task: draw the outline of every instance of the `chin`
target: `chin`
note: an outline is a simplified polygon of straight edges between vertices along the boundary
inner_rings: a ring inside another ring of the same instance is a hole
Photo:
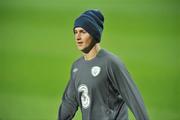
[[[78,47],[78,50],[82,51],[84,48],[85,47]]]

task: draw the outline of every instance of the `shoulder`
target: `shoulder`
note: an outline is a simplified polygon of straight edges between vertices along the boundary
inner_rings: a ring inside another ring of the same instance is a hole
[[[83,58],[83,56],[80,57],[74,61],[73,61],[71,66],[71,70],[73,70],[79,67],[79,66],[82,62]]]
[[[127,71],[126,66],[125,65],[119,57],[111,52],[108,52],[107,50],[106,55],[107,53],[106,57],[105,62],[106,60],[106,68],[107,74],[116,74],[120,75],[122,72]]]
[[[110,52],[109,52],[107,56],[106,62],[107,60],[106,70],[109,77],[112,78],[112,76],[116,77],[115,76],[121,77],[126,74],[126,76],[128,72],[126,66],[125,65],[120,58],[116,55]]]
[[[106,60],[105,58],[107,65],[123,65],[123,63],[120,57],[118,56],[113,53],[106,50],[105,49],[106,58],[105,56]]]
[[[83,59],[83,56],[80,57],[73,62],[72,65],[75,66],[81,63]]]

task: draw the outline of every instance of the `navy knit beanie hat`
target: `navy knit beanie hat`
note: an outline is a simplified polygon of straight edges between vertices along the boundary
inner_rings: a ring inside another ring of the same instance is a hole
[[[102,13],[98,10],[88,10],[86,11],[79,16],[75,21],[74,23],[74,27],[73,31],[76,27],[81,27],[87,31],[93,38],[93,40],[94,40],[98,43],[100,42],[102,33],[104,27],[103,26],[104,21],[104,17]]]

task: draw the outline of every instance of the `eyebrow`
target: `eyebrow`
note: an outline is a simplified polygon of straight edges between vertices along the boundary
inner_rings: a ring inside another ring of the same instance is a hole
[[[78,30],[75,29],[74,32],[78,32],[76,31],[82,32],[86,32],[86,31],[82,29]]]

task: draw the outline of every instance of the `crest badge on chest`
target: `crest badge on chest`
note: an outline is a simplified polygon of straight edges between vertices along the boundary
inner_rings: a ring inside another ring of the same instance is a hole
[[[91,69],[91,74],[95,77],[99,75],[101,71],[101,68],[98,66],[93,66]]]

